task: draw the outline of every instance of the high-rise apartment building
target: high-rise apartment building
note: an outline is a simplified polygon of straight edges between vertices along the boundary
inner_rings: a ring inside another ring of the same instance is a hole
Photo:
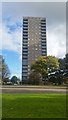
[[[22,49],[22,80],[24,80],[28,79],[28,77],[30,73],[30,68],[33,61],[37,60],[40,56],[44,56],[47,55],[47,51],[46,36],[46,18],[42,17],[24,17],[23,20],[23,34]]]

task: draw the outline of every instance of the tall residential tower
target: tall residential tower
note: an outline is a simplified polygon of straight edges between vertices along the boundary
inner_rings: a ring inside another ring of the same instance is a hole
[[[23,20],[23,34],[22,49],[22,79],[23,81],[28,79],[28,77],[30,73],[30,68],[33,61],[37,60],[40,56],[44,56],[47,55],[47,51],[46,36],[46,18],[42,17],[24,17]]]

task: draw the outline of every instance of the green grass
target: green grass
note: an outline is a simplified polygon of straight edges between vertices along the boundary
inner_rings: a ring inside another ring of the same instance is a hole
[[[3,94],[2,99],[3,106],[2,107],[2,117],[5,118],[65,118],[66,116],[66,96],[61,94]]]
[[[0,93],[0,119],[2,116],[2,95]]]

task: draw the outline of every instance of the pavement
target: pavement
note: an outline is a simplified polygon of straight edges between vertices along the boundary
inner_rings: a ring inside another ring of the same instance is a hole
[[[6,93],[11,94],[9,93],[14,94],[19,94],[32,93],[32,94],[35,93],[35,94],[38,93],[51,94],[67,94],[67,88],[65,87],[57,87],[53,86],[55,87],[49,86],[2,86],[4,87],[0,87],[0,93],[3,93],[1,94]]]

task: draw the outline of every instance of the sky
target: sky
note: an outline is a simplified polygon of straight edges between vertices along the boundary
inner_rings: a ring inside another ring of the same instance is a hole
[[[64,58],[64,57],[66,53],[66,3],[64,2],[10,2],[3,2],[2,5],[2,28],[0,23],[0,34],[2,31],[2,37],[0,35],[0,40],[2,39],[2,52],[5,59],[6,64],[7,63],[11,73],[11,76],[15,75],[20,78],[21,78],[22,66],[22,54],[21,56],[22,50],[22,26],[23,16],[44,17],[46,17],[46,21],[47,39],[47,55],[53,55],[59,58]],[[1,43],[0,45],[0,51],[1,49]],[[1,24],[1,19],[0,22]],[[1,55],[1,50],[0,53]]]

